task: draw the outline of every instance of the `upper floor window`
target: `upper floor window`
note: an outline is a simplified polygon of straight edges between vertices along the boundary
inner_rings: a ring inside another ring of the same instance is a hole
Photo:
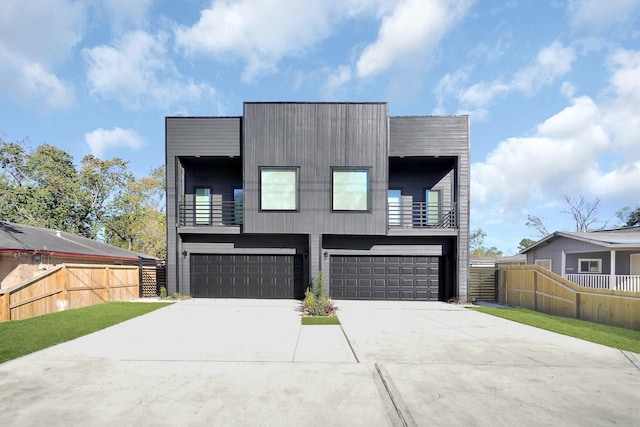
[[[440,190],[429,189],[425,191],[427,225],[439,225],[441,221],[441,194]]]
[[[298,168],[292,167],[260,167],[260,209],[264,211],[294,211],[298,210]]]
[[[598,273],[598,274],[602,272],[602,259],[579,259],[578,261],[579,269],[579,273]]]
[[[370,196],[370,170],[365,168],[334,168],[332,171],[332,209],[335,211],[367,211],[371,208],[369,200]]]
[[[211,224],[211,190],[208,188],[195,188],[195,200],[194,209],[195,223],[199,225],[207,225]]]

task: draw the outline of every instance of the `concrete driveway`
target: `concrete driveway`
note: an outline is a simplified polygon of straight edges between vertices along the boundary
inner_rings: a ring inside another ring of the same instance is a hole
[[[82,338],[0,365],[0,426],[81,425],[137,425],[141,426],[206,425],[378,426],[393,425],[637,425],[640,418],[640,359],[635,355],[532,328],[443,303],[361,302],[341,301],[339,315],[344,326],[300,326],[299,301],[216,300],[188,300]]]

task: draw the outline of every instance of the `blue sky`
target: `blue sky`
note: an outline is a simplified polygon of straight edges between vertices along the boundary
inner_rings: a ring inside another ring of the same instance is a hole
[[[477,0],[181,0],[4,0],[0,20],[0,130],[5,141],[29,139],[33,147],[46,142],[68,151],[78,160],[89,152],[106,160],[116,156],[127,160],[137,177],[164,163],[164,117],[168,115],[241,115],[243,101],[388,101],[391,115],[436,115],[467,114],[471,116],[472,178],[471,229],[482,228],[489,234],[485,243],[513,254],[521,238],[538,238],[525,224],[528,213],[544,217],[549,230],[570,230],[574,223],[564,210],[563,194],[601,198],[600,218],[618,224],[614,214],[620,207],[640,205],[640,0]]]

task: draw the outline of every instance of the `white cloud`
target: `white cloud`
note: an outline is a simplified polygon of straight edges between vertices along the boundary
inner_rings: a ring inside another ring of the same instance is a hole
[[[143,139],[134,131],[129,129],[123,129],[116,127],[110,130],[99,128],[85,135],[85,141],[94,156],[101,158],[107,150],[119,148],[127,148],[133,150],[138,150],[147,145]]]
[[[79,43],[83,36],[86,16],[83,3],[64,0],[37,1],[21,0],[7,0],[3,2],[0,17],[0,89],[24,103],[32,104],[49,110],[66,107],[73,104],[73,87],[54,72],[55,66],[69,57],[74,47]]]
[[[447,97],[451,96],[457,99],[461,105],[460,111],[477,111],[483,118],[488,114],[488,108],[494,99],[512,92],[518,92],[529,96],[533,95],[543,87],[551,84],[570,71],[573,63],[576,59],[576,53],[572,47],[566,47],[557,41],[553,41],[550,45],[543,48],[538,52],[532,64],[516,71],[510,79],[499,78],[492,81],[481,81],[465,89],[464,86],[470,77],[470,69],[459,70],[451,74],[447,74],[441,78],[436,88],[436,94],[438,99],[439,109],[444,110],[443,105]]]
[[[584,194],[599,198],[613,205],[624,205],[638,198],[637,184],[640,180],[640,151],[637,146],[640,133],[640,120],[637,113],[637,107],[640,103],[640,51],[619,50],[609,57],[610,79],[602,100],[598,104],[592,99],[585,96],[573,99],[568,107],[538,125],[534,135],[526,138],[510,138],[502,142],[481,162],[472,164],[472,197],[475,211],[488,210],[505,214],[525,211],[531,204],[560,199],[563,194]]]
[[[598,156],[609,147],[609,141],[603,129],[597,122],[600,111],[590,98],[584,97],[577,99],[568,107],[539,125],[535,136],[527,138],[511,138],[502,142],[488,156],[485,162],[472,164],[473,202],[482,204],[494,199],[501,199],[501,208],[507,211],[516,211],[522,209],[538,195],[555,198],[582,188],[585,183],[591,182],[599,176],[599,167],[596,161]]]
[[[112,22],[114,30],[117,31],[128,25],[140,26],[144,23],[148,11],[153,1],[154,0],[103,0],[100,4],[105,8]]]
[[[466,13],[473,1],[465,0],[451,1],[437,0],[400,0],[397,5],[390,13],[383,17],[377,40],[365,48],[357,63],[357,73],[359,77],[366,77],[375,75],[386,70],[399,61],[403,63],[409,61],[415,65],[417,58],[423,59],[430,53],[443,37]]]
[[[126,34],[112,46],[102,45],[84,51],[88,67],[87,78],[92,92],[105,99],[114,99],[127,108],[136,109],[150,105],[165,108],[184,102],[197,102],[205,96],[212,96],[215,90],[206,84],[198,84],[190,80],[184,82],[167,53],[167,35],[159,34],[155,36],[142,31],[134,31]]]
[[[613,1],[595,0],[571,0],[568,4],[568,10],[571,24],[576,27],[587,29],[592,32],[598,32],[606,29],[616,24],[629,22],[636,18],[640,8],[640,0],[617,0]]]
[[[618,50],[609,58],[609,68],[611,72],[608,91],[612,97],[603,103],[604,114],[603,121],[608,130],[613,136],[618,152],[628,159],[640,160],[640,115],[638,109],[640,105],[640,51]]]
[[[241,78],[246,82],[252,82],[258,75],[275,71],[278,63],[283,57],[300,55],[320,41],[330,35],[330,31],[335,22],[346,17],[350,13],[359,13],[366,6],[365,2],[358,2],[353,5],[344,5],[338,0],[242,0],[233,2],[226,0],[214,0],[209,8],[202,11],[199,21],[190,27],[181,27],[176,30],[176,42],[189,54],[209,54],[220,60],[242,58],[247,64]]]
[[[344,85],[351,81],[352,75],[351,67],[347,66],[340,66],[336,69],[331,71],[326,79],[321,91],[325,99],[336,99],[338,95],[343,89]]]

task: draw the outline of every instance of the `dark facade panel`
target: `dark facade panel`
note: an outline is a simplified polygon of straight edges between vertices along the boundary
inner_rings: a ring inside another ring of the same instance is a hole
[[[168,156],[239,156],[241,143],[241,117],[166,117],[166,139]]]
[[[389,156],[455,156],[469,154],[469,116],[414,116],[412,117],[389,117]]]
[[[301,103],[246,103],[243,122],[244,147],[243,158],[245,197],[245,231],[251,233],[278,233],[285,232],[317,234],[328,233],[386,234],[386,215],[388,167],[387,152],[387,105],[383,103],[360,104]],[[299,167],[299,212],[259,212],[259,168],[264,166]],[[347,167],[368,168],[370,172],[370,212],[332,212],[332,167]]]

